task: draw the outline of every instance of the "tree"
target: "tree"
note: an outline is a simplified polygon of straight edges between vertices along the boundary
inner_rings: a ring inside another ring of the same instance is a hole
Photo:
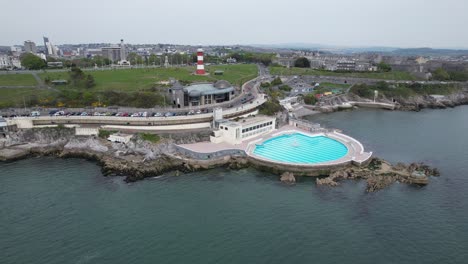
[[[95,86],[95,81],[93,76],[89,74],[88,74],[86,78],[86,88],[91,88]]]
[[[388,64],[382,61],[383,62],[380,62],[377,66],[379,70],[379,71],[386,72],[390,72],[392,69],[392,67]]]
[[[282,83],[282,81],[280,77],[276,77],[271,83],[272,86],[281,85]]]
[[[140,63],[142,63],[143,60],[141,56],[134,52],[132,52],[128,54],[127,59],[132,65],[136,65]]]
[[[33,70],[37,70],[45,68],[47,64],[46,63],[44,60],[37,56],[31,53],[26,53],[21,56],[21,63],[26,69]]]
[[[297,58],[294,64],[295,67],[304,68],[310,68],[310,62],[307,58],[303,57],[299,57],[298,60]]]
[[[304,96],[304,103],[308,105],[315,105],[317,100],[316,99],[316,98],[314,94],[308,94]]]
[[[281,111],[282,109],[282,108],[277,99],[274,99],[272,98],[260,106],[259,110],[261,114],[265,115],[274,116],[276,113]]]
[[[73,86],[77,87],[81,86],[82,82],[85,79],[85,75],[83,71],[79,68],[75,66],[76,67],[72,67],[69,73],[70,79],[70,84]]]
[[[89,74],[87,76],[80,68],[76,67],[72,67],[72,68],[69,73],[70,81],[70,85],[78,88],[83,87],[87,88],[91,88],[95,86],[95,81],[93,76]]]
[[[437,80],[442,81],[450,80],[450,75],[447,71],[442,68],[437,68],[432,74],[433,79]]]
[[[287,85],[283,85],[279,86],[279,89],[283,91],[289,92],[293,89],[289,86]]]
[[[157,65],[160,63],[157,63],[157,56],[155,54],[151,54],[149,57],[148,61],[150,65]]]
[[[361,97],[370,98],[374,95],[374,93],[373,89],[366,84],[356,84],[358,85],[354,85],[350,90],[350,92],[357,95]]]

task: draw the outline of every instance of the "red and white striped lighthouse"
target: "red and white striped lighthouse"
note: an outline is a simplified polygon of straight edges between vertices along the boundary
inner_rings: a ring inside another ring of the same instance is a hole
[[[203,59],[203,49],[201,48],[200,47],[197,51],[197,65],[196,74],[199,75],[205,75],[206,73],[204,68]]]

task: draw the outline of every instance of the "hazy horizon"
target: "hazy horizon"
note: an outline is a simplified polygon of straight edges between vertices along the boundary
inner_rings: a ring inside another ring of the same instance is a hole
[[[410,2],[402,0],[361,0],[357,1],[331,0],[326,2],[313,0],[294,0],[278,3],[265,0],[255,1],[239,0],[229,4],[212,0],[200,0],[196,1],[182,0],[165,2],[144,0],[125,1],[121,0],[96,2],[89,0],[84,0],[77,4],[69,1],[43,0],[39,2],[44,9],[24,8],[32,1],[10,1],[2,5],[7,11],[0,18],[0,23],[14,26],[2,27],[2,39],[0,45],[22,45],[25,40],[31,40],[41,45],[43,36],[47,36],[53,44],[118,43],[120,39],[133,44],[151,44],[162,43],[196,45],[286,45],[294,44],[321,45],[340,47],[381,47],[418,48],[422,47],[460,49],[468,49],[468,35],[461,32],[464,25],[468,25],[468,3],[461,0],[433,1],[414,0]]]

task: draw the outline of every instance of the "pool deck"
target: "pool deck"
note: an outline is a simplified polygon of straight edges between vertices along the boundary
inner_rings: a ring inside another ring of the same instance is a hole
[[[212,153],[227,150],[243,150],[249,157],[259,161],[281,165],[303,167],[315,167],[341,165],[348,163],[354,163],[360,165],[371,159],[372,152],[365,152],[364,148],[360,142],[353,138],[338,132],[337,131],[312,133],[299,128],[287,125],[280,128],[244,141],[238,145],[233,145],[226,143],[220,143],[202,142],[191,144],[182,144],[178,146],[194,152],[203,153]],[[277,136],[292,133],[300,133],[309,136],[325,136],[338,141],[345,145],[348,149],[348,153],[343,157],[336,160],[311,164],[303,163],[292,163],[280,162],[267,159],[254,154],[255,145]]]

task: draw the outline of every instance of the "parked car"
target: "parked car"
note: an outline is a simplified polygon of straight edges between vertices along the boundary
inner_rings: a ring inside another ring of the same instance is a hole
[[[158,112],[154,114],[154,117],[161,117],[164,115],[162,113]]]
[[[88,116],[88,113],[87,112],[83,112],[79,115],[82,116]]]
[[[202,112],[199,108],[196,112],[196,114],[201,114]]]
[[[40,112],[38,111],[32,111],[30,115],[31,117],[35,117],[40,116]]]
[[[130,116],[132,117],[140,117],[140,114],[139,113],[135,113]]]
[[[50,116],[54,115],[57,111],[58,113],[58,110],[51,110],[49,113]]]
[[[165,117],[175,116],[174,115],[174,113],[168,112],[166,114],[165,112]]]
[[[194,115],[195,113],[195,111],[194,110],[190,110],[188,113],[188,115]]]

